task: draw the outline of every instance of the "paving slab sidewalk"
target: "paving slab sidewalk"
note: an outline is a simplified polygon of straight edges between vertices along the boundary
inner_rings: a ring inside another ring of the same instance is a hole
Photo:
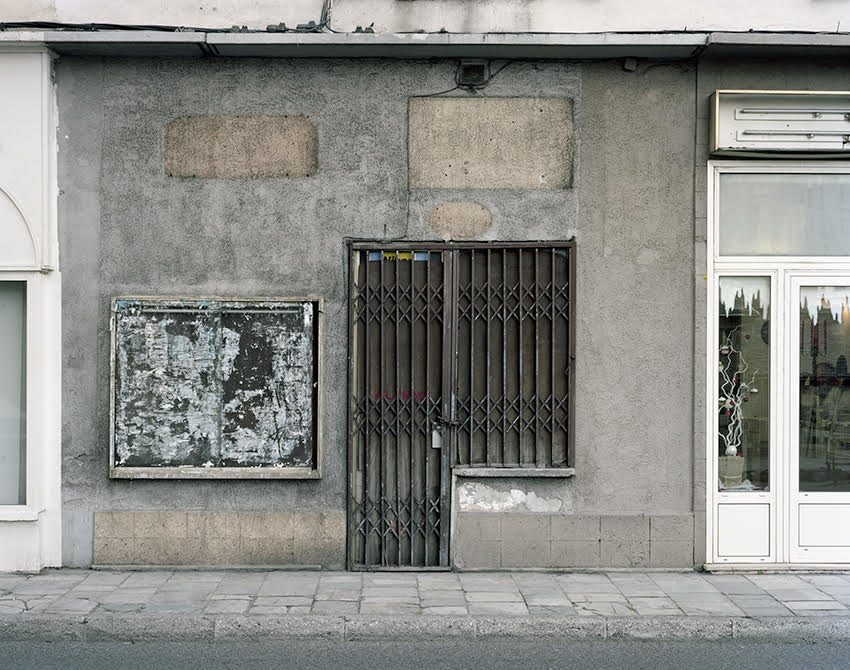
[[[201,570],[118,571],[59,569],[34,575],[0,574],[0,640],[217,640],[309,638],[360,639],[439,639],[449,637],[593,638],[642,639],[726,638],[786,641],[850,640],[850,572],[822,574],[749,574],[719,575],[673,572],[462,572],[458,573]]]

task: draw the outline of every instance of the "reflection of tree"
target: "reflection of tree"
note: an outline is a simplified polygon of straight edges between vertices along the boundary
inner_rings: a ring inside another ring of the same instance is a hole
[[[726,456],[736,456],[740,447],[743,430],[743,403],[748,400],[748,394],[758,392],[753,386],[758,369],[749,374],[749,366],[741,351],[735,347],[735,334],[740,332],[740,325],[725,334],[724,340],[719,349],[719,396],[720,410],[729,420],[724,430],[720,429],[719,434]]]

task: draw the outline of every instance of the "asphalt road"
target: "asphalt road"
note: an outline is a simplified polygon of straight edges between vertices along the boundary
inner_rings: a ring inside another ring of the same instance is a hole
[[[263,668],[302,670],[335,669],[374,670],[386,668],[423,668],[429,670],[520,670],[524,668],[562,670],[567,668],[632,670],[693,669],[765,670],[850,668],[850,641],[830,644],[774,644],[723,642],[629,642],[607,641],[558,643],[549,642],[470,641],[444,642],[265,642],[218,644],[194,643],[49,643],[0,642],[0,668],[43,669],[127,670],[184,668],[205,670]]]

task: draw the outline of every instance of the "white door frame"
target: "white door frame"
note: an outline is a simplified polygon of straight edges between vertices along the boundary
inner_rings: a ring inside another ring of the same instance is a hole
[[[850,510],[850,492],[799,492],[799,439],[800,435],[798,386],[800,361],[799,353],[800,339],[799,309],[792,309],[786,320],[788,349],[786,368],[788,372],[788,444],[788,481],[787,485],[790,533],[789,538],[789,560],[794,563],[828,563],[849,562],[850,547],[844,547],[812,544],[808,546],[803,545],[799,518],[802,507],[816,505],[839,506],[844,509],[829,511],[842,514]],[[789,308],[798,305],[800,287],[805,286],[850,286],[850,273],[818,272],[805,271],[788,273],[786,281]]]
[[[707,280],[705,412],[706,440],[706,567],[729,569],[753,567],[808,567],[850,564],[850,550],[840,557],[838,552],[803,558],[800,551],[792,551],[792,523],[796,520],[794,491],[796,487],[793,447],[797,446],[796,399],[790,360],[796,351],[792,326],[798,317],[790,310],[792,281],[807,281],[806,277],[850,277],[850,257],[720,256],[718,249],[719,173],[850,173],[850,163],[840,161],[725,160],[708,162]],[[717,490],[717,448],[718,420],[716,399],[718,395],[718,279],[722,276],[766,276],[771,282],[770,342],[771,346],[770,397],[770,491],[722,492]],[[766,554],[750,556],[720,556],[719,551],[719,514],[762,514],[766,508],[755,509],[749,505],[767,505],[770,550]]]

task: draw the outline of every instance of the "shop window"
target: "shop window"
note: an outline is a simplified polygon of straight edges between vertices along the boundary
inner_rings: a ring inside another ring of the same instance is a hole
[[[813,172],[804,173],[760,172],[729,172],[720,174],[719,227],[719,252],[721,256],[850,256],[850,174]]]
[[[770,438],[770,278],[762,276],[719,277],[718,382],[717,410],[718,414],[718,491],[769,490]]]
[[[0,281],[0,505],[26,505],[26,281]]]
[[[469,249],[460,251],[457,266],[457,409],[457,464],[477,467],[567,467],[572,465],[570,424],[572,321],[571,247],[542,247],[524,248]]]
[[[429,245],[422,249],[357,249],[352,259],[354,313],[352,321],[354,432],[414,435],[430,441],[435,428],[453,444],[453,465],[475,467],[563,468],[572,466],[571,393],[573,337],[574,244],[570,242],[559,244],[509,244]]]
[[[320,308],[318,300],[148,300],[120,299],[113,302],[113,435],[111,476],[116,477],[307,477],[319,477],[318,393],[319,369],[318,353]]]

